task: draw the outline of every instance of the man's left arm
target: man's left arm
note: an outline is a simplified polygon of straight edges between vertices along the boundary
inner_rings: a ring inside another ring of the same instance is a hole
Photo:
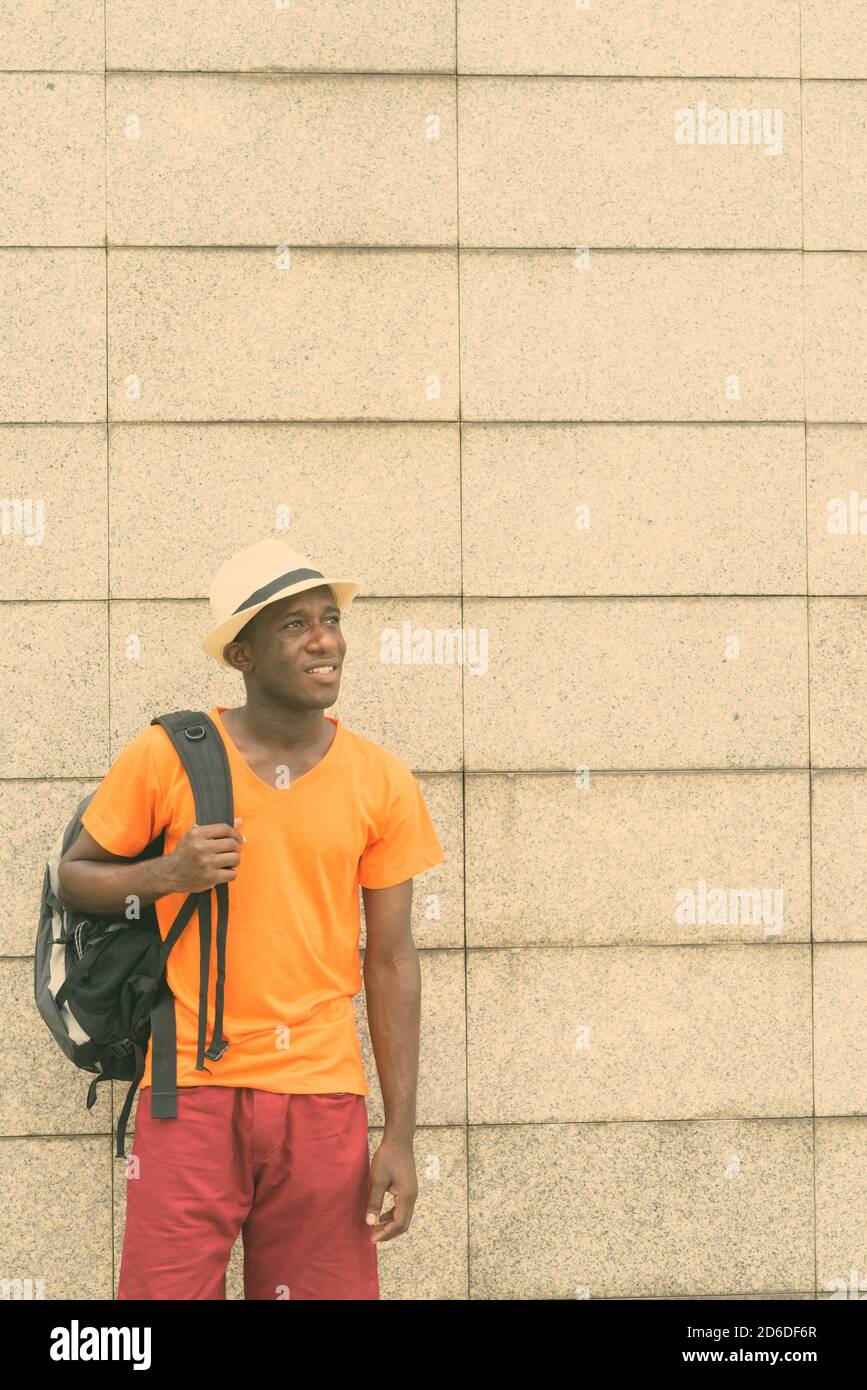
[[[385,1116],[383,1138],[372,1158],[367,1220],[374,1227],[370,1237],[375,1244],[395,1237],[408,1230],[418,1192],[413,1142],[415,1128],[419,1048],[421,989],[420,963],[410,927],[413,881],[411,877],[404,882],[385,888],[362,888],[366,928],[366,942],[363,969],[369,1031],[382,1093]],[[386,1191],[392,1194],[395,1205],[382,1217],[382,1207]]]

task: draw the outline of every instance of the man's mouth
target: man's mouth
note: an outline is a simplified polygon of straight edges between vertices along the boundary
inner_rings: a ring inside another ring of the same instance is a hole
[[[337,665],[333,663],[324,663],[317,666],[307,669],[305,673],[313,680],[319,682],[329,682],[333,681],[337,678],[338,670]]]

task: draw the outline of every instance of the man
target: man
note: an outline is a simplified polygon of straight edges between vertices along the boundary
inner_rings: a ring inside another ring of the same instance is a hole
[[[337,698],[346,650],[340,614],[359,590],[355,583],[329,580],[281,541],[268,540],[241,551],[218,570],[209,593],[214,624],[203,650],[245,679],[246,704],[209,711],[225,746],[234,789],[235,824],[196,825],[192,790],[172,743],[160,725],[148,725],[119,753],[82,816],[83,831],[62,861],[59,879],[66,904],[96,913],[123,910],[131,897],[155,905],[163,939],[188,894],[230,883],[222,1032],[229,1046],[209,1067],[196,1068],[200,971],[198,934],[187,926],[168,959],[167,980],[176,1004],[178,1116],[166,1120],[151,1114],[151,1047],[138,1101],[118,1299],[225,1299],[225,1269],[239,1230],[243,1233],[246,1299],[379,1299],[377,1245],[407,1231],[418,1191],[413,1151],[419,1039],[420,972],[410,928],[413,876],[443,861],[443,852],[416,780],[402,760],[323,713]],[[369,1027],[385,1110],[383,1140],[369,1162],[365,1079],[351,999],[361,987],[358,886],[364,897],[366,943],[363,972]],[[164,856],[134,864],[117,862],[139,853],[165,827]],[[381,1214],[386,1191],[395,1198],[391,1211]],[[209,1036],[216,996],[209,990]]]

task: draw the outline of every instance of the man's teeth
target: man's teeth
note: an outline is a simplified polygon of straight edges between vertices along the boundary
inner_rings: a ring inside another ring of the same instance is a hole
[[[333,666],[320,666],[315,668],[310,668],[309,673],[320,671],[330,671],[336,668]]]

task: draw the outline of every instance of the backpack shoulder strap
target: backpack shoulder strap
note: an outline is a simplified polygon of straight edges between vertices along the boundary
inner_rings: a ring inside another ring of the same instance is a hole
[[[189,897],[189,912],[180,914],[163,944],[162,965],[197,903],[198,910],[200,954],[199,1013],[196,1069],[210,1072],[204,1064],[204,1057],[217,1062],[230,1044],[222,1035],[228,906],[228,883],[219,883],[212,889]],[[189,778],[194,798],[197,824],[225,823],[231,826],[234,821],[234,803],[231,773],[223,739],[211,718],[202,711],[180,710],[153,717],[151,724],[160,724],[171,741]],[[155,1118],[173,1118],[176,1113],[176,1046],[173,998],[166,988],[152,1012],[153,1051],[152,1060],[152,1113]],[[206,1048],[208,992],[211,939],[211,890],[217,894],[217,970],[214,1026],[210,1045]]]
[[[195,802],[197,824],[225,822],[231,825],[233,821],[233,793],[227,754],[221,735],[208,715],[200,711],[182,710],[153,717],[151,724],[160,724],[171,740],[190,780]]]

